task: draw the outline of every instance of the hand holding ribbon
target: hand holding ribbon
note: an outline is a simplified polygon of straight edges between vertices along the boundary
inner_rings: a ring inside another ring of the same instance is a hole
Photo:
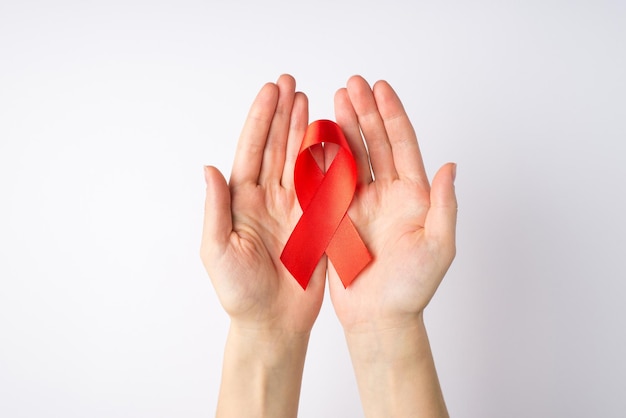
[[[268,83],[262,88],[251,107],[239,140],[229,183],[214,167],[206,168],[207,192],[202,248],[202,258],[222,304],[234,323],[242,326],[301,333],[309,332],[318,314],[324,293],[326,262],[318,264],[306,294],[283,266],[279,258],[284,244],[301,213],[296,196],[293,176],[294,166],[308,123],[308,101],[303,93],[295,92],[295,81],[292,76],[282,75],[276,83]]]
[[[424,310],[444,276],[455,254],[455,231],[457,207],[454,189],[455,164],[445,164],[434,177],[431,184],[427,177],[415,132],[400,100],[389,84],[383,81],[377,82],[372,88],[362,77],[354,76],[348,82],[346,88],[340,89],[335,96],[335,116],[354,154],[358,173],[357,189],[348,213],[372,254],[373,260],[346,292],[333,265],[329,265],[329,280],[330,294],[338,317],[346,331],[363,327],[394,328],[412,320]]]
[[[372,89],[361,77],[355,76],[335,95],[336,122],[319,121],[308,126],[307,96],[295,92],[295,79],[283,74],[276,84],[267,83],[255,100],[241,135],[229,184],[215,167],[205,167],[207,190],[201,257],[231,322],[224,361],[217,416],[296,416],[300,384],[310,330],[321,308],[327,267],[332,304],[344,329],[363,402],[364,413],[369,416],[447,416],[421,315],[454,257],[456,209],[453,164],[443,165],[430,184],[426,177],[415,133],[396,94],[386,82],[378,82]]]
[[[293,184],[294,165],[308,122],[308,100],[303,93],[295,91],[295,80],[290,75],[282,75],[277,82],[264,85],[254,101],[240,136],[229,183],[215,167],[205,168],[207,191],[201,256],[221,303],[231,319],[222,370],[222,379],[216,417],[245,416],[296,417],[302,374],[310,331],[322,305],[326,274],[326,263],[323,259],[315,269],[305,293],[278,259],[284,244],[301,214]]]
[[[348,289],[344,288],[332,263],[327,267],[330,294],[337,316],[343,327],[366,416],[424,417],[448,417],[423,320],[423,313],[455,255],[455,231],[457,208],[454,187],[455,165],[449,163],[441,167],[430,184],[425,171],[416,135],[400,100],[388,83],[381,81],[371,87],[363,78],[355,76],[335,95],[335,116],[345,135],[354,155],[358,173],[356,192],[348,213],[373,255],[373,260]]]

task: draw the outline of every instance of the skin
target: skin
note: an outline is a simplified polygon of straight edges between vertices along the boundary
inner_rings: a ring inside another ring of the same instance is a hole
[[[205,167],[207,190],[201,257],[222,304],[232,320],[226,345],[217,413],[219,417],[242,416],[294,417],[297,413],[302,373],[310,331],[321,307],[327,270],[332,302],[345,332],[366,417],[447,417],[423,320],[423,311],[432,297],[454,257],[455,247],[456,201],[453,187],[455,164],[444,164],[430,184],[425,173],[415,133],[398,97],[386,82],[377,82],[372,89],[363,78],[354,75],[335,97],[336,119],[346,135],[356,159],[358,170],[357,191],[348,213],[374,258],[348,289],[344,289],[331,263],[322,257],[305,292],[283,266],[279,258],[285,243],[302,213],[297,201],[293,181],[293,169],[302,138],[308,122],[307,97],[295,90],[295,79],[283,74],[277,82],[264,85],[253,103],[241,134],[229,183],[215,167]],[[326,157],[320,148],[315,156],[320,166],[331,164],[333,150],[328,146]]]
[[[343,287],[330,261],[328,271],[331,298],[337,315],[344,329],[357,379],[365,414],[369,417],[448,417],[436,373],[423,319],[423,312],[443,278],[455,255],[455,232],[457,205],[454,190],[455,164],[446,164],[436,173],[431,186],[426,175],[415,132],[398,97],[388,83],[379,80],[372,89],[362,77],[354,76],[335,95],[335,118],[346,135],[356,159],[359,175],[356,193],[348,213],[373,256],[373,260],[347,289]]]
[[[305,94],[295,92],[295,81],[292,76],[284,75],[275,83],[268,83],[261,90],[252,105],[240,137],[229,184],[215,167],[206,167],[205,172],[207,191],[201,257],[222,304],[231,320],[225,351],[221,386],[216,416],[283,417],[296,416],[305,355],[311,329],[320,309],[324,292],[326,261],[321,259],[305,293],[279,260],[283,247],[302,212],[297,201],[293,181],[293,169],[301,141],[308,123],[308,103]]]

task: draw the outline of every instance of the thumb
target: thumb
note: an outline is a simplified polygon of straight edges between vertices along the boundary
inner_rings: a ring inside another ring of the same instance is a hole
[[[231,202],[230,191],[225,179],[221,172],[216,168],[211,166],[204,166],[204,173],[206,184],[206,194],[204,214],[204,222],[201,247],[201,254],[203,257],[209,253],[222,252],[227,244],[232,228]]]
[[[438,243],[441,248],[448,253],[452,259],[455,254],[455,238],[457,215],[457,202],[455,192],[454,182],[456,174],[456,163],[448,163],[441,167],[435,176],[432,182],[430,194],[430,208],[427,215],[425,223],[425,230],[428,237]]]

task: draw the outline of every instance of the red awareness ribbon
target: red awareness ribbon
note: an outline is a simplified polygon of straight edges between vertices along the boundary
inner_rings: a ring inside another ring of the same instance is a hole
[[[308,126],[294,167],[294,181],[296,193],[303,213],[287,242],[281,255],[282,262],[302,287],[306,289],[313,271],[324,252],[328,255],[344,286],[348,286],[372,259],[370,254],[346,212],[352,201],[356,186],[357,172],[353,155],[340,127],[334,122],[327,120],[318,120]],[[333,143],[338,145],[339,149],[326,173],[318,166],[311,152],[311,148],[322,143]]]

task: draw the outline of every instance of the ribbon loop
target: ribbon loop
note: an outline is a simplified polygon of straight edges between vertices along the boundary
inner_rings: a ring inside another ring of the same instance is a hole
[[[300,285],[305,289],[318,262],[325,251],[346,288],[351,283],[372,258],[347,213],[355,191],[357,175],[356,166],[352,153],[340,127],[334,122],[327,120],[319,120],[310,124],[305,134],[294,168],[294,182],[297,196],[303,213],[287,242],[281,255],[281,260]],[[311,148],[322,143],[334,143],[340,148],[325,174],[317,164],[311,153]]]

